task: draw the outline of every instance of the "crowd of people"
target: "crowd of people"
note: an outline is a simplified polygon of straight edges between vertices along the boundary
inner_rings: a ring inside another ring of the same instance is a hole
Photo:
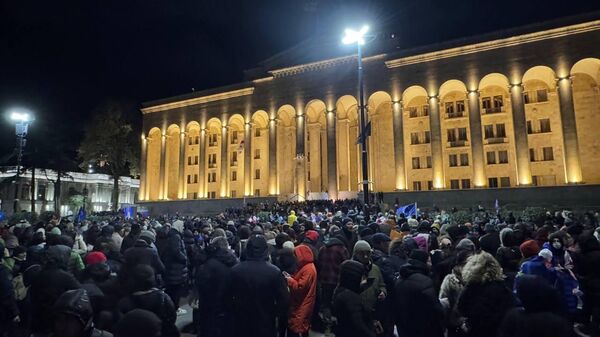
[[[0,243],[0,336],[55,336],[60,337],[135,336],[170,337],[182,334],[176,324],[178,316],[186,313],[182,305],[193,311],[193,323],[184,330],[201,337],[283,337],[308,336],[309,330],[332,333],[337,337],[440,337],[481,336],[516,337],[600,335],[600,245],[597,213],[550,212],[535,222],[525,222],[509,213],[506,217],[480,208],[473,222],[457,223],[449,213],[437,209],[409,216],[378,205],[363,205],[358,200],[254,204],[210,217],[169,215],[153,218],[124,219],[117,216],[109,220],[76,223],[58,217],[48,222],[1,224]]]

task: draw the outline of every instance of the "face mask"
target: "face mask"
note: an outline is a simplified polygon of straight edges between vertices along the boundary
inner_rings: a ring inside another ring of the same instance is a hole
[[[557,249],[561,249],[562,248],[562,244],[560,242],[556,241],[552,243],[553,248]]]

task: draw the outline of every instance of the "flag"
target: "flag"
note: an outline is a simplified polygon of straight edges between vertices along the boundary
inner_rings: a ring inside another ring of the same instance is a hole
[[[77,217],[77,221],[80,223],[86,219],[86,213],[84,208],[82,207],[80,207]]]
[[[417,203],[415,202],[416,203],[406,204],[408,205],[399,206],[396,211],[396,215],[399,215],[404,214],[406,218],[412,216],[417,217]]]
[[[497,198],[495,201],[494,209],[495,208],[497,214],[499,213],[500,209],[499,202]]]
[[[367,137],[371,136],[371,122],[369,121],[365,127],[365,129],[364,131],[360,133],[359,137],[357,139],[356,144],[362,144],[364,140],[365,142]]]

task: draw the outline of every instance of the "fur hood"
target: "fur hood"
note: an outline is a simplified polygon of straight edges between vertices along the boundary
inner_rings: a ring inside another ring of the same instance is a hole
[[[468,258],[466,265],[463,267],[462,274],[463,280],[465,284],[478,283],[483,284],[495,281],[503,281],[504,278],[502,269],[499,264],[494,258],[493,256],[486,252],[482,252]]]

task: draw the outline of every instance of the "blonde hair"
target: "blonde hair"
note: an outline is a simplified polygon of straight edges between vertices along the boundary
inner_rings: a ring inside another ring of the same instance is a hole
[[[493,256],[486,252],[482,252],[468,258],[462,272],[463,281],[467,284],[472,283],[486,283],[494,281],[503,281],[504,279],[502,268]]]

